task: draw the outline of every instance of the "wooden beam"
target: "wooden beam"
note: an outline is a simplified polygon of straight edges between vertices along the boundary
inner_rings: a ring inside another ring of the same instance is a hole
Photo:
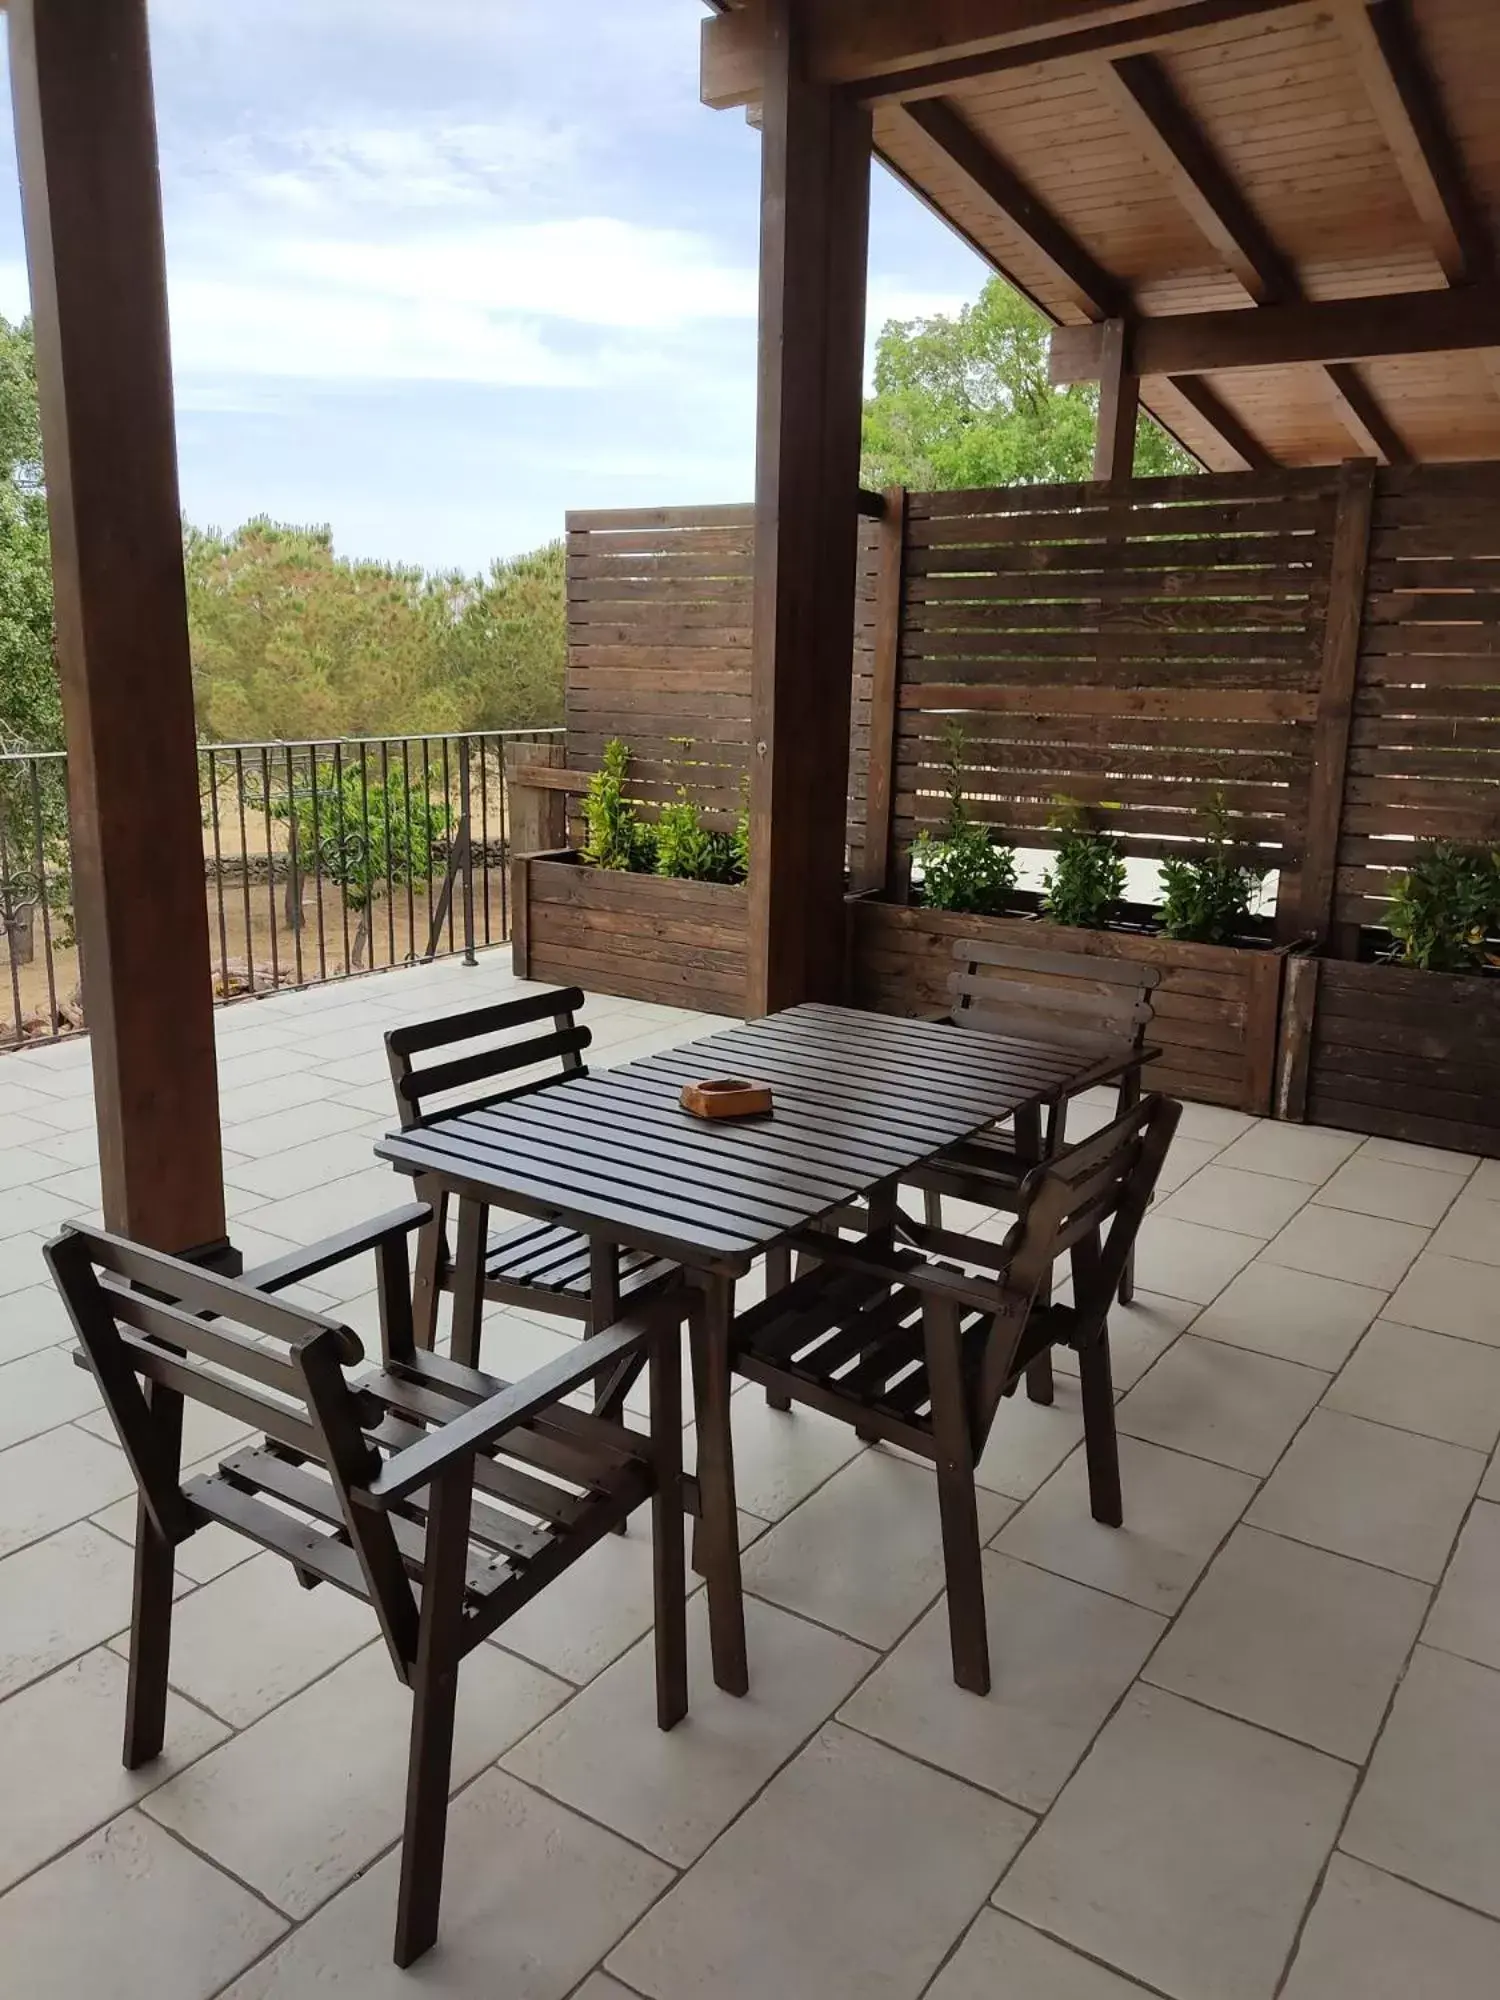
[[[928,0],[920,7],[903,0],[817,0],[809,20],[811,76],[850,87],[867,102],[938,93],[969,77],[1116,48],[1149,47],[1202,26],[1307,8],[1307,0],[1193,0],[1164,5],[1162,0],[969,0]],[[763,0],[748,0],[747,4],[703,23],[700,91],[704,102],[720,109],[759,98],[765,69]]]
[[[1183,375],[1172,378],[1170,386],[1216,434],[1240,461],[1244,470],[1272,469],[1278,462],[1236,413],[1222,399],[1209,382],[1201,376]]]
[[[1099,264],[1050,209],[948,102],[937,99],[904,106],[900,115],[925,136],[951,166],[955,167],[1004,222],[1024,239],[1070,289],[1084,309],[1100,319],[1121,315],[1130,304],[1126,288]]]
[[[1305,843],[1299,880],[1298,928],[1324,943],[1332,925],[1337,874],[1337,857],[1349,752],[1374,503],[1375,467],[1371,460],[1348,461],[1342,468],[1335,523],[1318,706],[1313,735],[1312,775],[1308,796]]]
[[[1278,248],[1176,90],[1164,67],[1155,56],[1137,55],[1098,66],[1112,102],[1206,239],[1218,250],[1251,297],[1259,303],[1282,303],[1302,296],[1295,269]]]
[[[54,574],[58,655],[68,748],[76,919],[94,1071],[105,1223],[112,1229],[163,1250],[210,1253],[226,1250],[210,963],[176,457],[161,209],[146,0],[12,0],[9,10],[10,63],[34,318]]]
[[[842,997],[847,783],[852,685],[872,129],[869,112],[808,77],[808,0],[767,0],[768,66],[764,113],[752,721],[750,919],[747,1009],[756,1015],[809,999]]]
[[[1355,367],[1347,363],[1330,365],[1323,371],[1341,421],[1364,452],[1388,464],[1401,465],[1413,463],[1413,456],[1401,434]]]
[[[904,604],[907,495],[903,487],[887,488],[879,535],[870,709],[865,836],[862,864],[854,886],[864,892],[880,892],[888,887],[893,819],[901,629]]]
[[[1204,236],[1221,253],[1252,299],[1261,304],[1291,304],[1305,297],[1297,270],[1277,245],[1155,55],[1140,55],[1101,65],[1106,87],[1117,107]],[[1341,420],[1358,447],[1391,463],[1409,463],[1409,452],[1371,390],[1351,367],[1328,368],[1325,375]]]
[[[1127,364],[1127,330],[1123,318],[1104,322],[1103,356],[1093,477],[1098,481],[1128,480],[1133,472],[1140,397],[1140,381]]]
[[[1411,291],[1367,297],[1159,317],[1137,321],[1131,332],[1131,349],[1136,372],[1144,377],[1442,352],[1472,351],[1493,346],[1500,326],[1500,283],[1493,282],[1454,290]],[[1100,379],[1101,349],[1098,326],[1058,327],[1051,343],[1051,380],[1056,384]]]
[[[1423,52],[1407,0],[1345,0],[1339,15],[1362,80],[1411,199],[1446,277],[1453,284],[1474,283],[1496,275],[1496,246],[1493,232],[1477,197],[1442,102],[1440,90]]]

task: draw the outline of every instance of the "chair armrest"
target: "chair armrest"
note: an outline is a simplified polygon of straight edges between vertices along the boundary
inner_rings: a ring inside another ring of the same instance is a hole
[[[651,1341],[686,1318],[699,1295],[686,1286],[677,1286],[595,1335],[577,1344],[572,1351],[517,1383],[499,1391],[391,1457],[365,1488],[356,1489],[356,1497],[383,1508],[405,1499],[463,1457],[477,1454],[545,1409],[550,1408],[625,1353]]]
[[[426,1204],[411,1204],[302,1248],[298,1248],[245,1272],[239,1282],[266,1293],[278,1292],[406,1234],[432,1221],[432,1209]]]
[[[801,1231],[790,1239],[790,1247],[823,1263],[861,1271],[895,1285],[903,1285],[933,1297],[945,1299],[973,1310],[993,1312],[997,1309],[999,1284],[1004,1272],[986,1281],[971,1279],[962,1273],[935,1267],[914,1254],[908,1263],[898,1254],[881,1254],[865,1244],[843,1242],[839,1239]]]

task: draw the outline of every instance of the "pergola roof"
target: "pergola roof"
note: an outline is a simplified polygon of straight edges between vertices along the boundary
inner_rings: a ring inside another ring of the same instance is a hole
[[[1500,458],[1500,356],[1478,343],[1500,329],[1494,222],[1500,214],[1500,4],[1495,0],[1199,0],[1102,5],[1096,0],[915,0],[901,8],[817,0],[816,66],[874,108],[876,147],[894,171],[1061,327],[1122,317],[1132,327],[1145,404],[1210,467],[1328,463],[1362,451],[1392,461]],[[704,94],[710,103],[753,103],[758,94],[762,0],[735,0],[705,27]],[[1381,307],[1325,324],[1313,313],[1280,319],[1279,308],[1455,288],[1466,296],[1444,302],[1448,320]],[[1172,330],[1171,373],[1153,372],[1150,320],[1259,309],[1255,333],[1196,320]],[[1099,374],[1087,339],[1057,346],[1059,379]],[[1275,327],[1277,352],[1336,357],[1228,367]]]

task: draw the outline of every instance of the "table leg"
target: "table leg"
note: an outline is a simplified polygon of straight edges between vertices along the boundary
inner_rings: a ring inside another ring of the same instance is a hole
[[[765,1261],[765,1291],[767,1296],[784,1289],[792,1282],[791,1250],[783,1244],[768,1252]],[[783,1392],[768,1388],[765,1392],[767,1406],[782,1413],[790,1412],[792,1398]]]
[[[461,1365],[478,1368],[484,1299],[484,1259],[488,1230],[488,1205],[466,1196],[459,1201],[455,1262],[451,1349],[452,1359]]]
[[[697,1437],[697,1474],[701,1509],[697,1526],[696,1553],[706,1579],[714,1678],[720,1688],[739,1697],[749,1690],[730,1418],[730,1342],[734,1295],[733,1280],[717,1276],[705,1279],[703,1299],[691,1315],[690,1334]]]

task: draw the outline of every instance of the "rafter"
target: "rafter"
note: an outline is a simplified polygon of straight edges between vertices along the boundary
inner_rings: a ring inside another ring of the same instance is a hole
[[[1473,190],[1467,168],[1443,106],[1438,86],[1420,45],[1407,0],[1346,0],[1340,17],[1363,82],[1403,180],[1446,277],[1452,284],[1473,283],[1496,275],[1497,261],[1494,235]]]
[[[1099,65],[1110,98],[1208,242],[1220,252],[1251,298],[1262,305],[1288,305],[1306,297],[1294,265],[1272,237],[1156,56],[1143,53]],[[1323,371],[1337,415],[1358,447],[1391,463],[1408,463],[1411,454],[1375,395],[1351,365],[1336,365]]]
[[[917,8],[904,0],[812,0],[814,76],[842,84],[870,104],[941,94],[957,82],[1010,69],[1114,49],[1149,48],[1202,28],[1257,16],[1310,10],[1310,0],[1112,0],[936,0]],[[747,0],[704,23],[702,41],[702,101],[718,109],[745,103],[760,96],[765,62],[762,0]]]
[[[1449,290],[1411,291],[1356,298],[1166,316],[1138,321],[1132,330],[1131,362],[1140,375],[1223,371],[1434,353],[1476,351],[1493,345],[1500,322],[1500,282]],[[1060,327],[1053,334],[1051,379],[1057,384],[1099,379],[1100,365],[1098,327]]]
[[[960,172],[1005,226],[1023,237],[1032,248],[1070,288],[1095,324],[1086,331],[1097,334],[1101,323],[1127,317],[1131,303],[1128,287],[1103,267],[1046,204],[947,101],[933,100],[904,105],[900,114],[904,122],[917,129]],[[1206,384],[1195,380],[1173,384],[1195,412],[1247,466],[1267,466],[1274,461]]]

